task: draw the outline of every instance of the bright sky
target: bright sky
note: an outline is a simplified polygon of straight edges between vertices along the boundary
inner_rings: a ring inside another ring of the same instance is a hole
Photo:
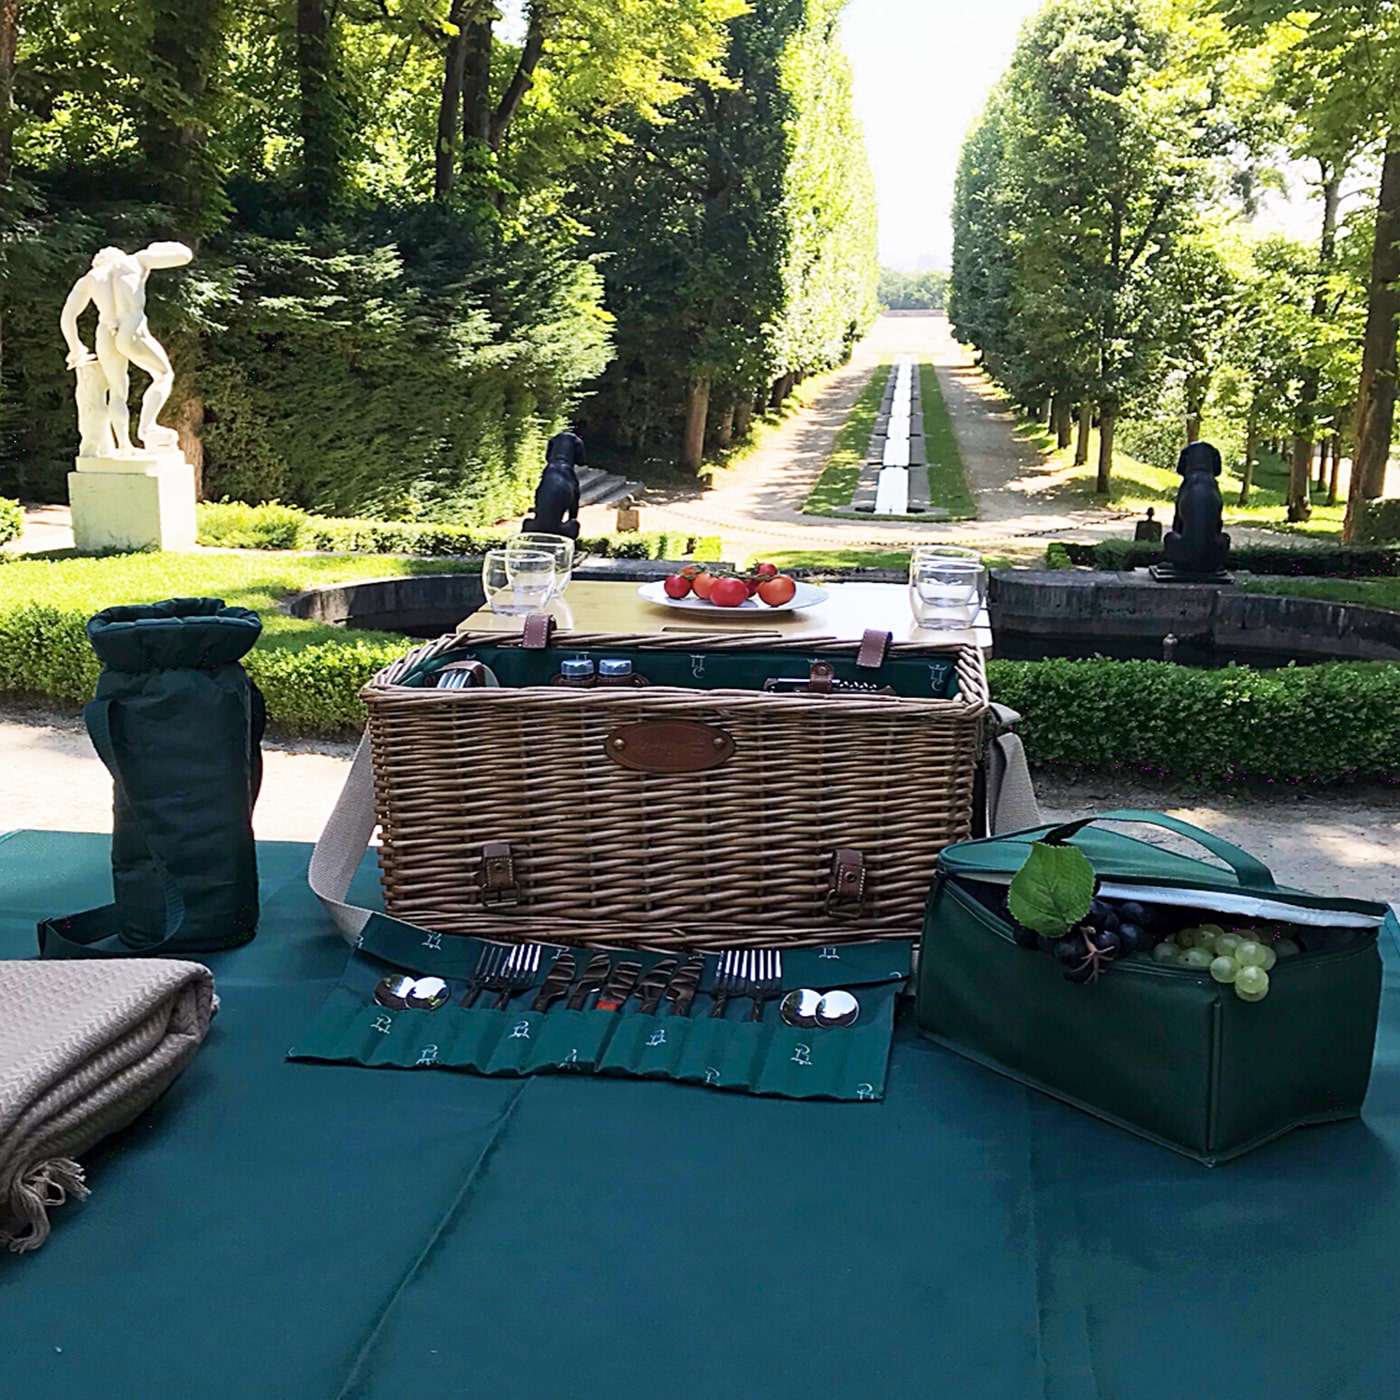
[[[1022,22],[1038,9],[1043,0],[851,0],[842,21],[844,45],[854,68],[856,106],[864,125],[879,197],[881,260],[884,265],[916,270],[926,267],[948,268],[951,255],[950,213],[955,172],[962,140],[993,84],[1009,62]]]
[[[882,265],[912,270],[947,269],[951,261],[951,202],[958,158],[964,135],[1010,60],[1022,23],[1039,9],[1044,0],[850,0],[843,19],[843,42],[853,67],[857,111],[862,119],[877,187]],[[1260,234],[1280,231],[1302,238],[1315,237],[1318,211],[1308,194],[1302,167],[1287,172],[1289,193],[1266,196],[1252,227]]]

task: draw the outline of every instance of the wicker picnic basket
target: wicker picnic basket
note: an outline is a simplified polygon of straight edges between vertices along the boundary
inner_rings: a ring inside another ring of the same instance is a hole
[[[386,912],[422,928],[505,941],[533,940],[664,949],[823,945],[917,934],[937,852],[971,834],[974,785],[987,692],[982,656],[974,646],[885,645],[871,671],[868,644],[761,636],[556,634],[541,646],[522,635],[465,632],[414,649],[365,686]],[[634,689],[572,689],[549,684],[563,656],[628,656],[653,683]],[[808,668],[866,676],[905,694],[765,694],[764,677]],[[438,669],[466,658],[478,659],[500,677],[500,688],[435,689]]]

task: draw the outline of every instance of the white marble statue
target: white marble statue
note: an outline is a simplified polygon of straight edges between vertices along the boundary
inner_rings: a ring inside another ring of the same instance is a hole
[[[76,282],[62,309],[60,324],[69,352],[66,365],[77,372],[76,392],[82,456],[129,457],[143,455],[131,442],[128,397],[130,364],[146,371],[152,380],[143,397],[137,435],[147,454],[177,447],[178,433],[156,421],[169,396],[175,379],[167,353],[150,331],[146,315],[146,281],[150,269],[182,266],[192,261],[193,250],[178,242],[157,242],[132,255],[110,246],[94,254],[90,270]],[[91,302],[98,310],[94,355],[80,340],[77,321]]]

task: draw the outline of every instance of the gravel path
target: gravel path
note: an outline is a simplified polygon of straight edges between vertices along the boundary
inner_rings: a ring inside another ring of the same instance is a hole
[[[1053,483],[1036,474],[1040,454],[1015,435],[1015,418],[1001,407],[994,391],[954,339],[943,316],[917,313],[889,313],[879,318],[848,364],[829,375],[808,407],[796,413],[755,452],[705,492],[644,505],[642,528],[723,535],[728,557],[768,548],[896,548],[923,541],[961,541],[984,545],[1019,540],[1039,551],[1033,537],[1043,532],[1088,539],[1125,531],[1121,515],[1097,509],[1070,511],[1035,500],[1035,491]],[[893,522],[887,525],[803,515],[802,507],[833,449],[835,439],[878,362],[906,353],[935,364],[981,519],[970,522]],[[612,511],[596,508],[583,511],[584,534],[607,531],[612,526]]]

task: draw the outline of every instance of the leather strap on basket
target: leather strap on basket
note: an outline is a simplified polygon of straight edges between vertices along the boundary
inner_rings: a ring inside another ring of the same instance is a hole
[[[873,629],[866,629],[863,635],[856,659],[856,667],[862,669],[879,669],[883,667],[893,640],[892,632]]]
[[[833,855],[830,886],[826,899],[824,912],[828,917],[839,920],[852,920],[860,917],[863,911],[866,883],[866,868],[862,852],[850,849],[839,849]]]
[[[529,650],[544,650],[549,648],[556,625],[556,619],[550,614],[531,614],[525,618],[522,629],[522,648]]]
[[[828,695],[832,692],[835,679],[835,668],[831,663],[822,661],[811,662],[809,669],[809,693],[823,695]]]
[[[483,845],[480,882],[482,895],[481,900],[483,907],[497,908],[514,906],[519,903],[519,893],[513,867],[513,860],[510,844],[503,842],[488,842]]]

